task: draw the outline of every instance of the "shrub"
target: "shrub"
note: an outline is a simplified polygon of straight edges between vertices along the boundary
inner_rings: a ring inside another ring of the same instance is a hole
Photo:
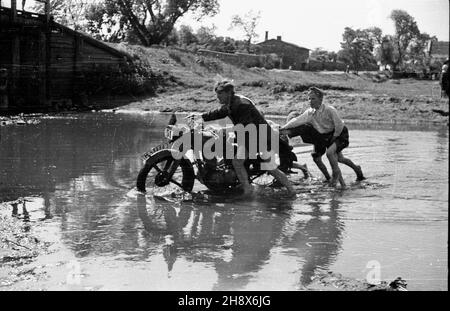
[[[337,86],[329,84],[320,84],[306,83],[302,84],[300,83],[292,84],[285,82],[276,82],[273,88],[272,89],[272,94],[276,94],[284,92],[290,93],[301,92],[307,91],[310,87],[315,86],[324,90],[351,90],[354,88],[339,86]]]
[[[174,50],[169,50],[168,53],[169,57],[179,64],[183,66],[183,67],[186,66],[184,62],[182,61],[181,54],[178,52]]]
[[[137,62],[128,62],[128,63],[115,66],[98,66],[92,70],[83,72],[83,81],[79,84],[77,92],[83,92],[89,95],[120,95],[131,94],[135,95],[150,94],[155,94],[157,86],[162,83],[162,76],[155,74],[148,65],[140,64]]]
[[[223,68],[222,64],[218,61],[214,59],[200,56],[200,57],[197,58],[196,62],[201,66],[205,68],[210,71],[219,73],[223,72]]]
[[[250,81],[244,82],[240,85],[244,86],[257,87],[262,87],[266,85],[268,83],[262,80],[258,80],[256,81]]]

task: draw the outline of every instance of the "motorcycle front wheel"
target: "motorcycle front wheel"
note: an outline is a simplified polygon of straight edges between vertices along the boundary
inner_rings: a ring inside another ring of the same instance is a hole
[[[170,150],[162,150],[151,156],[146,162],[144,166],[140,171],[138,175],[136,184],[138,192],[146,192],[151,189],[154,192],[159,191],[157,192],[175,191],[178,187],[187,192],[192,191],[194,185],[195,177],[193,168],[190,162],[185,159],[175,160],[172,156]]]

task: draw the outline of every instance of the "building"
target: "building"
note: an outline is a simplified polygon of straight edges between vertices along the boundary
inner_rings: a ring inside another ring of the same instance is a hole
[[[279,67],[283,69],[306,70],[308,65],[309,59],[309,53],[310,49],[298,46],[294,44],[283,41],[282,40],[281,36],[279,36],[275,39],[268,39],[268,33],[266,30],[265,41],[258,43],[257,45],[260,49],[259,54],[276,54],[280,58],[280,62]]]
[[[11,1],[11,8],[0,7],[0,68],[7,69],[7,92],[9,100],[9,107],[1,109],[8,111],[51,110],[62,108],[70,108],[78,101],[84,101],[79,97],[91,95],[82,93],[87,84],[93,84],[97,80],[101,78],[100,74],[105,72],[112,76],[120,73],[122,69],[131,59],[128,55],[117,50],[104,43],[66,27],[53,21],[50,15],[46,15],[16,10],[15,1]]]

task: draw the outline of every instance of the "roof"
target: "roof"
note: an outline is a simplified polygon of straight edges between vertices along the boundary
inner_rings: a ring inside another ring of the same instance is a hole
[[[124,52],[120,51],[101,41],[95,39],[91,37],[90,36],[74,30],[68,27],[58,23],[54,22],[51,25],[51,27],[58,28],[65,32],[81,37],[84,40],[94,46],[105,51],[109,52],[109,53],[119,57],[125,57],[129,59],[131,59],[130,55]]]
[[[62,31],[81,38],[92,45],[109,53],[118,57],[125,57],[130,60],[132,59],[130,55],[124,52],[120,51],[101,41],[95,39],[90,36],[74,30],[70,28],[56,22],[51,19],[50,24],[51,29],[59,29]],[[26,23],[26,25],[40,26],[44,24],[46,19],[46,15],[32,12],[17,11],[19,21],[17,23]],[[9,17],[11,13],[11,8],[1,7],[0,14],[2,17],[1,21],[8,25],[10,22]]]
[[[449,42],[447,41],[433,41],[431,45],[430,55],[449,55]]]
[[[256,44],[259,45],[264,45],[265,43],[272,42],[283,43],[283,44],[291,46],[299,49],[310,50],[310,49],[303,47],[298,46],[292,43],[287,42],[280,40],[274,39],[270,39],[259,43]]]

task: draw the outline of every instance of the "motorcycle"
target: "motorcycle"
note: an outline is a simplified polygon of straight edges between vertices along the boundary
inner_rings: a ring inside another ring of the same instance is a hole
[[[225,151],[225,144],[231,144],[235,152],[237,148],[233,135],[223,129],[210,126],[205,128],[203,124],[198,122],[190,115],[187,124],[177,125],[177,117],[173,113],[170,120],[164,131],[164,135],[167,141],[153,148],[142,156],[144,164],[138,175],[136,185],[138,191],[145,192],[150,187],[165,187],[172,184],[187,192],[192,192],[196,179],[211,191],[223,193],[236,190],[240,184],[234,168],[232,164],[232,160],[225,157],[214,156],[209,160],[203,153],[205,143],[211,143],[211,139],[216,142],[220,140]],[[292,151],[293,147],[289,145],[288,141],[280,136],[279,145],[279,169],[288,174],[291,173],[293,162],[297,160],[296,155]],[[261,169],[261,159],[259,155],[256,159],[248,159],[243,163],[248,174],[250,183],[256,183],[267,171]],[[186,135],[191,135],[190,139],[191,145],[183,146],[183,150],[188,152],[181,153],[181,148],[175,147],[175,143],[178,139],[182,139]],[[201,135],[202,150],[194,150],[195,135]]]

